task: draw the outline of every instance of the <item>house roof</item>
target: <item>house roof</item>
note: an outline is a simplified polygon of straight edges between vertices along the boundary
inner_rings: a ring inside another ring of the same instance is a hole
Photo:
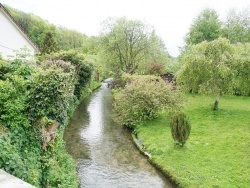
[[[39,48],[27,34],[24,30],[11,15],[4,6],[0,3],[0,11],[2,11],[7,17],[16,27],[28,42],[33,46],[36,51],[40,51],[40,49]]]

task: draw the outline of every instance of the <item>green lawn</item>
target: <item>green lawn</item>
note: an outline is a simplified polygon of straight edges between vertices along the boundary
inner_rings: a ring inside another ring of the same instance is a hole
[[[148,151],[152,156],[152,162],[158,166],[175,181],[179,183],[180,187],[224,187],[228,188],[233,187],[245,188],[250,187],[250,97],[223,96],[220,102],[218,111],[211,111],[211,105],[213,104],[214,98],[196,95],[195,96],[189,95],[186,108],[186,112],[190,120],[192,128],[190,136],[183,149],[175,146],[171,134],[169,124],[169,118],[168,113],[164,112],[156,120],[150,121],[138,126],[138,136],[144,143]]]

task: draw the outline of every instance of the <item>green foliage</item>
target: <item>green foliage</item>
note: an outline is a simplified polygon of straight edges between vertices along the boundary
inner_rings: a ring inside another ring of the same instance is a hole
[[[183,55],[180,59],[182,66],[178,73],[177,78],[178,83],[181,84],[188,91],[204,93],[216,93],[219,91],[226,91],[231,82],[231,76],[233,72],[232,65],[233,60],[232,55],[233,49],[228,40],[221,38],[210,42],[203,42],[199,44],[193,46],[183,54]]]
[[[177,58],[171,57],[171,59],[168,71],[169,72],[175,73],[180,69],[181,65],[180,60],[179,62],[179,57],[181,57],[181,55]]]
[[[185,143],[189,136],[191,130],[191,126],[187,117],[185,113],[180,111],[173,111],[171,112],[170,113],[170,123],[171,133],[174,140],[178,142],[181,147],[183,147]]]
[[[250,41],[250,13],[249,8],[247,8],[240,12],[238,12],[234,9],[233,9],[228,12],[226,20],[223,25],[222,36],[230,40],[230,42],[235,44],[235,43],[239,42],[244,43],[249,43]]]
[[[237,95],[241,95],[250,96],[250,44],[248,43],[244,44],[238,43],[238,44],[233,46],[234,48],[235,53],[234,54],[234,64],[233,66],[235,71],[236,71],[234,80],[235,88],[235,94]]]
[[[167,64],[168,55],[164,48],[162,41],[156,36],[152,28],[148,26],[142,22],[137,20],[129,20],[125,18],[118,19],[111,19],[107,20],[104,24],[103,31],[101,39],[101,49],[102,57],[105,61],[105,65],[106,65],[109,71],[117,72],[121,71],[123,72],[132,74],[139,71],[141,72],[145,71],[145,64],[153,61],[154,60],[159,61],[157,60],[163,61]]]
[[[70,187],[74,188],[78,187],[78,178],[75,170],[76,166],[73,160],[70,156],[66,151],[65,148],[65,144],[63,138],[63,132],[60,132],[57,137],[52,147],[49,148],[44,154],[42,158],[43,164],[43,176],[42,187]]]
[[[0,135],[4,134],[8,132],[8,129],[4,126],[0,124]]]
[[[202,11],[198,16],[191,26],[185,40],[187,45],[197,44],[203,41],[211,41],[216,39],[221,36],[227,38],[231,43],[236,44],[237,42],[246,43],[250,42],[250,13],[248,8],[247,8],[239,12],[238,13],[235,9],[231,9],[228,13],[225,21],[220,21],[217,13],[215,10],[207,8]]]
[[[0,83],[0,123],[6,131],[7,128],[9,130],[4,132],[4,134],[0,138],[0,149],[1,153],[0,158],[0,168],[36,186],[40,186],[41,170],[41,165],[39,160],[40,152],[40,147],[41,145],[36,138],[38,133],[32,127],[28,119],[27,108],[27,93],[28,79],[31,73],[31,67],[27,64],[22,64],[22,62],[16,60],[16,61],[9,63],[1,62],[0,69],[2,73]]]
[[[100,43],[100,37],[92,36],[90,37],[89,37],[85,39],[83,45],[82,43],[81,49],[84,54],[97,55],[99,51]]]
[[[33,14],[24,13],[24,12],[14,9],[8,6],[5,6],[15,20],[22,28],[35,43],[39,48],[43,49],[44,39],[48,33],[54,33],[54,37],[53,41],[55,39],[62,50],[79,49],[82,45],[84,41],[87,37],[83,34],[74,30],[72,30],[65,28],[61,27],[57,27],[50,23]]]
[[[135,76],[127,78],[127,83],[124,89],[118,92],[115,96],[114,110],[115,116],[115,120],[120,123],[127,127],[134,128],[139,122],[157,117],[157,113],[160,108],[167,106],[171,106],[171,107],[180,105],[181,97],[177,98],[177,92],[174,92],[169,84],[165,83],[162,79],[158,77],[148,76]]]
[[[12,130],[11,133],[5,134],[0,136],[0,148],[1,152],[0,159],[0,168],[11,174],[16,176],[30,183],[35,186],[40,187],[42,172],[41,168],[40,155],[41,155],[40,150],[41,144],[36,140],[37,133],[32,127],[28,127],[30,128]]]
[[[4,78],[6,73],[8,72],[9,68],[8,64],[9,66],[8,62],[4,61],[5,60],[0,59],[0,80],[6,79]]]
[[[84,34],[80,32],[73,30],[62,27],[57,27],[55,30],[55,37],[58,43],[58,44],[62,50],[80,49],[88,39],[88,37]]]
[[[15,60],[11,62],[7,62],[3,60],[0,60],[0,79],[4,80],[9,79],[11,80],[14,75],[22,77],[25,80],[27,80],[33,71],[33,66],[34,68],[33,62],[27,61],[23,59],[15,59]]]
[[[32,76],[33,78],[31,83],[31,87],[29,91],[29,100],[28,98],[30,120],[34,121],[42,117],[46,116],[53,120],[55,120],[62,124],[64,124],[67,118],[67,110],[70,104],[73,100],[74,94],[73,96],[74,86],[74,69],[69,63],[61,62],[59,66],[65,66],[64,70],[57,65],[60,63],[51,61],[51,62],[46,63],[46,66],[44,66],[44,69],[38,69],[36,73]],[[64,72],[66,68],[69,72]]]
[[[19,154],[19,149],[14,145],[12,145],[10,138],[8,135],[1,135],[0,140],[0,148],[1,152],[0,161],[0,167],[7,171],[8,172],[18,177],[22,177],[23,176],[23,172],[25,172],[25,168],[22,158]]]
[[[27,106],[26,99],[26,94],[24,90],[24,83],[22,79],[17,77],[14,77],[12,81],[7,80],[5,81],[0,80],[0,107],[1,105],[0,112],[0,124],[4,125],[9,128],[15,129],[19,129],[19,127],[26,127],[30,126],[29,122],[27,119],[26,110]]]
[[[45,35],[43,39],[41,50],[41,53],[44,54],[52,54],[50,53],[55,52],[59,50],[59,47],[55,38],[52,32],[51,31],[47,31],[49,32],[45,33]]]
[[[180,187],[243,187],[247,188],[249,185],[249,175],[250,171],[249,164],[249,149],[250,141],[249,137],[250,123],[250,97],[234,96],[229,96],[223,95],[221,98],[222,102],[219,111],[212,111],[208,108],[214,100],[214,96],[205,96],[193,94],[188,96],[188,102],[185,109],[185,112],[192,126],[192,132],[189,137],[183,148],[175,147],[174,142],[172,138],[170,126],[166,126],[166,122],[170,122],[169,111],[164,111],[159,114],[157,119],[147,121],[137,127],[138,138],[142,140],[144,145],[147,149],[147,152],[151,154],[151,162],[157,166],[165,174],[173,180]]]
[[[89,82],[90,81],[93,69],[92,65],[85,62],[84,58],[85,59],[83,54],[79,54],[78,52],[74,50],[69,50],[71,51],[62,51],[58,53],[52,54],[51,55],[46,57],[46,58],[56,60],[60,60],[60,59],[64,61],[69,62],[75,67],[75,71],[74,73],[76,82],[75,85],[74,94],[77,98],[78,100],[80,99],[82,94],[82,90]]]
[[[11,15],[15,20],[35,43],[39,48],[41,48],[43,43],[43,39],[46,32],[51,31],[54,29],[54,25],[53,25],[37,16],[33,14],[28,14],[16,9],[14,9],[8,6],[5,6],[8,11],[9,11]]]
[[[164,73],[165,73],[164,66],[164,65],[155,61],[147,65],[146,69],[146,73],[152,75],[157,75],[155,76],[159,75],[158,76]]]
[[[221,35],[221,22],[219,21],[219,17],[216,11],[212,9],[206,8],[208,9],[205,9],[201,12],[193,23],[191,27],[189,32],[186,37],[186,43],[189,44],[197,44],[202,42],[203,41],[211,41],[216,39],[220,37]]]
[[[227,39],[220,38],[210,42],[206,42],[206,41],[196,45],[190,46],[183,53],[179,59],[179,61],[182,65],[180,69],[177,73],[177,83],[182,86],[183,89],[189,92],[196,93],[209,94],[213,94],[217,97],[212,108],[212,109],[217,110],[218,108],[220,96],[222,94],[229,94],[244,95],[249,96],[250,80],[250,73],[249,58],[250,48],[248,43],[244,44],[239,43],[235,45],[231,45]]]
[[[78,97],[74,94],[76,85],[82,93],[78,96],[82,97],[89,90],[85,88],[91,77],[91,66],[85,64],[80,56],[71,52],[67,53],[61,52],[61,56],[66,60],[60,60],[59,56],[39,63],[35,66],[31,63],[27,61],[16,60],[10,63],[0,60],[0,124],[1,131],[0,140],[0,168],[28,182],[37,187],[78,187],[78,182],[74,162],[65,150],[63,138],[63,128],[77,103],[73,99]],[[44,141],[44,132],[43,128],[47,125],[44,121],[39,120],[46,119],[50,122],[53,120],[59,122],[60,126],[56,130],[56,137],[49,141],[46,150],[42,150],[42,145]]]
[[[181,69],[177,73],[177,83],[183,87],[186,91],[190,91],[194,93],[213,94],[217,95],[223,93],[233,93],[233,87],[234,89],[233,80],[234,76],[233,61],[233,48],[227,39],[220,38],[210,42],[205,41],[199,44],[191,46],[184,53],[180,58],[180,61],[182,65]]]
[[[30,125],[27,119],[27,115],[26,111],[27,107],[27,79],[31,73],[31,67],[27,64],[23,64],[17,60],[10,63],[5,62],[0,60],[0,73],[1,71],[0,80],[0,107],[1,105],[0,112],[0,124],[4,125],[4,126],[13,130],[18,129],[24,127],[29,127]]]

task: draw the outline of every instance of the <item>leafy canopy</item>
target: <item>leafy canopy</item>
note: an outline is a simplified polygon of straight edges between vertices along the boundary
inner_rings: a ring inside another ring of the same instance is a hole
[[[119,19],[110,19],[105,22],[104,21],[104,25],[101,44],[102,44],[103,57],[106,58],[106,63],[109,69],[113,71],[120,71],[128,73],[134,73],[138,71],[140,67],[150,62],[156,58],[156,60],[163,57],[163,61],[167,62],[168,57],[167,53],[164,49],[164,46],[160,39],[154,34],[152,27],[145,24],[140,21],[136,20],[128,20],[125,18],[121,18]]]
[[[230,40],[231,43],[238,43],[236,42],[246,43],[250,42],[250,10],[248,9],[246,9],[240,12],[238,12],[234,9],[233,9],[228,12],[227,17],[223,25],[223,29],[222,32],[223,36]]]
[[[221,33],[221,23],[219,20],[219,18],[217,13],[215,10],[207,8],[208,9],[204,9],[198,16],[191,26],[190,30],[185,39],[187,44],[197,44],[203,41],[211,41],[220,37]]]
[[[235,72],[235,76],[234,80],[235,88],[236,89],[235,94],[240,95],[250,96],[250,44],[248,43],[243,44],[241,43],[237,43],[237,44],[233,46],[235,52],[234,55],[234,64],[233,64]]]
[[[127,84],[124,89],[120,90],[115,96],[114,111],[116,121],[125,126],[131,128],[135,128],[137,124],[143,121],[156,118],[159,110],[164,107],[179,109],[182,107],[183,102],[183,98],[181,94],[178,90],[173,90],[171,85],[163,81],[160,77],[147,75],[132,75],[125,78]]]
[[[216,93],[224,91],[228,92],[230,88],[232,76],[233,72],[232,67],[233,56],[232,55],[233,49],[228,40],[223,38],[218,39],[210,42],[205,41],[199,44],[191,46],[182,56],[180,59],[182,66],[178,72],[177,79],[178,83],[180,84],[188,91],[203,93],[209,94]]]
[[[52,54],[50,53],[54,52],[58,51],[59,47],[53,33],[50,31],[48,31],[45,35],[43,39],[42,47],[41,52],[43,54]]]
[[[234,72],[233,65],[233,48],[230,44],[228,40],[224,38],[220,38],[210,42],[205,41],[196,45],[190,46],[188,50],[184,53],[180,59],[182,66],[177,73],[177,80],[178,84],[182,86],[185,90],[195,93],[212,94],[216,94],[218,98],[217,97],[216,102],[218,106],[219,99],[219,95],[224,92],[225,93],[232,93],[234,88],[233,81]]]

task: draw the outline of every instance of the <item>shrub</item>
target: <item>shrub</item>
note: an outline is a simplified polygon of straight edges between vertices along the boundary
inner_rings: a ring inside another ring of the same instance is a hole
[[[0,169],[4,169],[7,172],[22,179],[27,182],[28,182],[37,187],[41,186],[40,185],[42,173],[41,167],[40,156],[40,145],[35,138],[35,135],[31,127],[22,130],[20,129],[0,136],[0,149],[1,153],[0,158]]]
[[[1,59],[0,60],[0,80],[4,80],[5,79],[5,75],[9,70],[9,63],[8,63],[5,61]]]
[[[176,141],[183,147],[185,143],[189,136],[191,130],[191,126],[187,117],[185,113],[180,111],[170,112],[170,126],[173,139]]]
[[[155,61],[153,62],[148,64],[146,68],[146,73],[152,75],[159,75],[163,74],[165,70],[164,70],[165,68],[163,64]]]
[[[131,76],[133,77],[126,78],[127,84],[124,89],[120,91],[115,95],[114,112],[114,117],[116,121],[130,128],[135,128],[136,124],[142,121],[155,118],[159,109],[166,106],[178,105],[176,104],[182,100],[174,100],[177,92],[174,92],[169,84],[165,83],[161,78],[153,76]]]
[[[79,101],[81,98],[82,91],[89,81],[90,81],[93,69],[92,65],[85,62],[84,59],[85,59],[83,54],[78,54],[80,53],[74,50],[69,50],[71,51],[63,51],[46,56],[45,58],[53,60],[62,60],[68,62],[70,62],[75,68],[75,73],[74,73],[76,80],[74,92],[74,94],[77,98]]]
[[[15,60],[11,62],[7,62],[3,60],[0,60],[0,79],[5,80],[14,76],[14,75],[17,76],[21,77],[26,80],[29,78],[34,69],[34,63],[32,62],[27,62],[29,61],[24,62],[16,59],[17,60]]]
[[[42,134],[41,126],[38,125],[39,120],[46,118],[56,121],[65,126],[70,114],[77,100],[76,98],[81,96],[89,79],[91,78],[91,66],[85,65],[82,60],[78,63],[79,57],[75,57],[70,53],[68,57],[66,52],[65,60],[55,59],[46,60],[45,62],[39,63],[35,66],[28,62],[23,62],[16,60],[10,63],[4,61],[0,59],[0,145],[0,168],[28,182],[37,187],[77,187],[78,183],[74,161],[67,153],[65,149],[65,144],[62,138],[64,129],[57,129],[56,135],[51,142],[49,142],[47,150],[42,150]]]
[[[27,96],[25,91],[24,80],[21,78],[16,76],[12,76],[12,81],[8,79],[4,81],[0,79],[0,124],[12,129],[13,130],[18,129],[22,127],[26,127],[30,126],[29,122],[27,118],[26,110],[27,106],[26,102]]]
[[[64,69],[57,65],[52,63],[45,68],[47,69],[37,69],[37,72],[32,75],[33,79],[32,79],[28,102],[29,102],[29,112],[30,118],[33,122],[45,116],[53,120],[55,120],[62,124],[64,124],[67,118],[67,111],[70,104],[73,100],[74,83],[75,79],[74,78],[73,69],[70,64],[64,64],[69,67]],[[66,69],[69,71],[65,72],[65,70]]]
[[[9,136],[7,135],[1,135],[0,138],[0,149],[1,153],[0,158],[0,168],[3,169],[8,172],[19,177],[22,177],[23,172],[25,171],[25,167],[21,157],[19,153],[19,151],[17,147],[11,143],[11,140]]]
[[[63,139],[63,133],[64,132],[60,131],[53,144],[53,147],[48,148],[48,149],[44,154],[42,157],[43,165],[43,176],[42,187],[79,187],[78,184],[78,179],[76,171],[76,165],[74,161],[71,157],[67,152],[65,148],[65,143]]]

